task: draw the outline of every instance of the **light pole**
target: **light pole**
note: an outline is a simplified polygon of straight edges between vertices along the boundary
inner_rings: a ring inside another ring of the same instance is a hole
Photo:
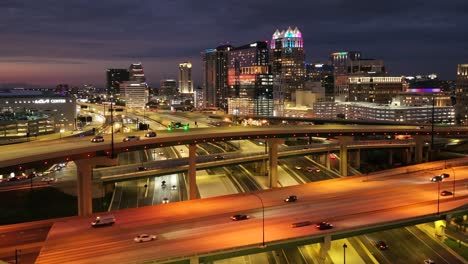
[[[455,178],[456,176],[455,171],[453,167],[451,167],[453,174],[453,197],[455,197]]]
[[[440,181],[437,181],[438,185],[437,183],[438,186],[437,197],[437,216],[439,216],[440,208]]]
[[[346,262],[346,254],[345,256],[346,252],[347,245],[345,242],[343,245],[343,263],[345,264]]]
[[[111,103],[110,108],[111,118],[110,122],[111,120],[111,159],[115,158],[114,153],[114,129],[113,112],[113,98],[111,95]]]
[[[261,246],[262,248],[266,247],[265,240],[265,220],[264,209],[264,205],[263,201],[259,195],[255,193],[251,193],[251,194],[259,199],[261,203],[262,207],[262,242]]]

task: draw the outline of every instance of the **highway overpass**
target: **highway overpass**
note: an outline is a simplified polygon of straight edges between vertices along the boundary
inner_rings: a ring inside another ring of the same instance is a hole
[[[271,250],[280,247],[316,243],[321,243],[322,258],[326,259],[331,240],[384,229],[443,219],[457,212],[467,213],[468,189],[464,188],[468,181],[468,168],[464,167],[461,171],[457,169],[457,181],[429,182],[427,173],[417,172],[392,176],[386,175],[369,181],[364,177],[355,176],[257,192],[188,201],[124,210],[113,212],[117,220],[113,226],[95,229],[89,225],[94,216],[71,218],[53,225],[36,263],[185,263],[195,263],[239,255]],[[303,221],[319,222],[328,221],[336,226],[329,230],[318,230],[312,225],[293,229],[290,224]],[[158,240],[140,244],[133,242],[133,237],[141,233],[158,234]],[[451,189],[454,182],[458,194],[454,197],[439,197],[438,189]],[[232,214],[248,214],[250,219],[236,222],[229,219]],[[298,195],[298,201],[294,203],[284,203],[283,198],[291,194]],[[444,172],[437,170],[430,173],[435,175]],[[267,247],[259,247],[264,241]],[[439,223],[439,232],[444,233]]]

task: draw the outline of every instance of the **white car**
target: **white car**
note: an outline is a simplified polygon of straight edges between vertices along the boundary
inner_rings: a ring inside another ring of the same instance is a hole
[[[145,242],[154,240],[158,237],[155,235],[142,234],[137,236],[134,239],[135,242]]]
[[[425,261],[424,259],[424,264],[436,264],[434,263],[436,262],[431,259],[426,259]]]
[[[303,168],[300,166],[295,166],[295,169],[300,170]]]

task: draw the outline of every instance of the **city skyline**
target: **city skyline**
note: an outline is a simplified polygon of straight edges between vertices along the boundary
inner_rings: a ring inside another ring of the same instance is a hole
[[[123,1],[78,2],[56,3],[52,1],[37,3],[33,1],[8,1],[0,3],[0,22],[4,41],[0,45],[0,85],[22,83],[38,86],[49,86],[64,83],[72,85],[92,84],[98,87],[105,87],[107,68],[125,68],[131,63],[142,62],[148,82],[155,86],[164,78],[177,79],[178,64],[190,60],[193,64],[194,87],[202,84],[202,61],[201,54],[204,50],[228,43],[236,47],[250,42],[270,40],[274,32],[289,27],[298,27],[303,34],[306,62],[326,62],[330,53],[337,51],[356,50],[362,51],[366,58],[383,59],[391,76],[437,73],[444,79],[455,79],[457,63],[466,63],[468,52],[463,48],[468,38],[459,30],[468,23],[463,20],[467,12],[462,1],[453,1],[441,4],[435,1],[424,1],[381,3],[377,6],[371,1],[361,1],[350,3],[342,1],[312,3],[305,1],[297,1],[292,5],[286,5],[282,2],[262,1],[239,3],[207,1],[195,2],[181,0],[163,4],[144,1],[137,5]]]

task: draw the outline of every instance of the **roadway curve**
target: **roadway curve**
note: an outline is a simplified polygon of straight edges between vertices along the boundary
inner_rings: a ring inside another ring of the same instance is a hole
[[[259,199],[252,194],[232,195],[124,210],[113,212],[117,219],[116,225],[95,229],[89,226],[93,217],[78,217],[54,224],[42,249],[36,263],[139,263],[149,261],[175,261],[194,256],[204,256],[230,250],[237,251],[257,247],[262,241],[262,211]],[[347,232],[415,217],[432,215],[436,213],[438,195],[437,184],[429,182],[427,171],[396,176],[376,178],[367,182],[365,177],[351,177],[329,180],[258,192],[265,205],[265,239],[267,244],[273,246],[287,240],[319,241],[324,234],[335,236]],[[440,213],[466,205],[468,200],[468,189],[464,188],[468,181],[468,168],[457,170],[456,197],[440,197]],[[335,224],[336,228],[326,231],[319,231],[314,227],[290,228],[291,223],[306,220],[314,222],[329,221]],[[133,243],[133,237],[142,233],[150,233],[159,235],[158,240],[144,243]],[[229,215],[244,213],[250,215],[252,219],[236,222],[229,221]],[[292,194],[298,195],[299,201],[285,205],[283,198]],[[453,181],[441,182],[441,189],[451,189]],[[442,171],[431,171],[431,175],[440,173]]]
[[[286,126],[248,127],[241,126],[212,128],[198,128],[187,131],[180,130],[172,131],[158,131],[158,136],[154,138],[143,138],[139,141],[121,142],[125,135],[117,133],[114,137],[114,148],[116,153],[138,150],[194,143],[264,138],[278,138],[311,136],[332,137],[336,136],[373,135],[395,135],[400,134],[427,136],[431,134],[430,129],[418,129],[413,126],[369,126],[347,125],[321,125],[319,126]],[[51,164],[108,155],[111,151],[110,136],[106,135],[104,143],[90,143],[90,137],[66,138],[44,142],[29,142],[25,144],[0,146],[0,168],[15,168],[21,170],[29,168],[33,168],[39,164]],[[468,127],[437,127],[434,135],[447,136],[468,135]],[[139,134],[143,136],[144,132]]]

